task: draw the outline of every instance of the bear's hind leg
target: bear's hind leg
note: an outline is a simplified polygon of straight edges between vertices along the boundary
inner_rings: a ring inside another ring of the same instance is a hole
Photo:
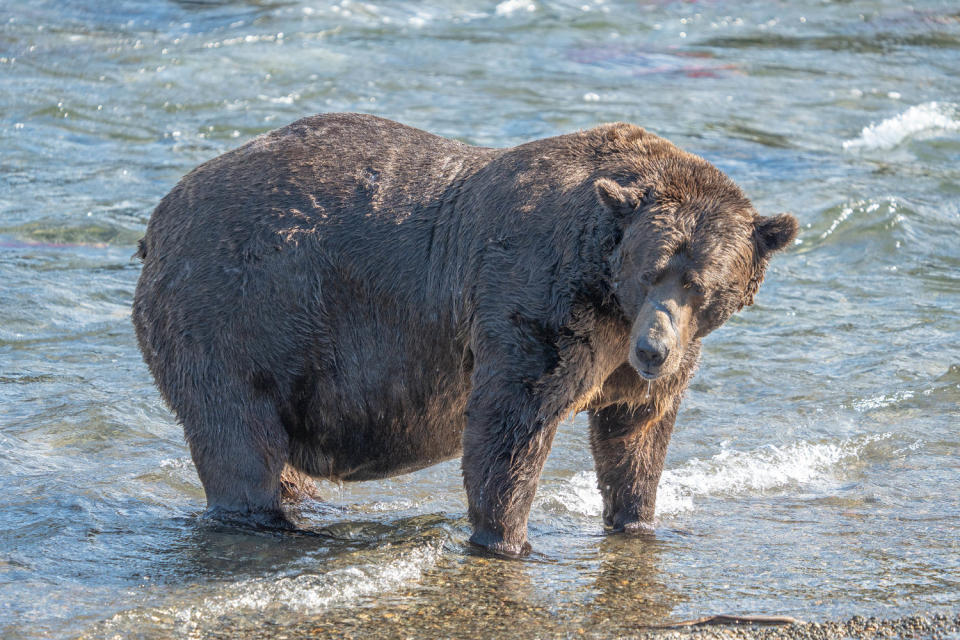
[[[268,398],[238,391],[218,394],[212,389],[204,393],[204,401],[198,410],[179,412],[194,463],[206,494],[208,515],[227,519],[246,518],[267,525],[285,526],[287,521],[281,508],[282,474],[288,455],[288,439],[273,402]]]

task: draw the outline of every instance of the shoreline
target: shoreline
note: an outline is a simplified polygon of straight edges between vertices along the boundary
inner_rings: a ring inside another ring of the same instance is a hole
[[[960,613],[948,614],[919,614],[894,618],[865,617],[856,615],[844,621],[800,622],[792,624],[765,625],[753,624],[718,624],[698,625],[676,628],[652,629],[624,637],[640,640],[664,640],[669,639],[688,640],[707,640],[737,638],[764,640],[828,640],[852,638],[910,638],[943,640],[960,638]]]
[[[949,614],[917,614],[891,618],[866,617],[855,615],[848,619],[819,622],[800,622],[792,624],[712,624],[665,628],[640,627],[635,630],[617,629],[607,632],[596,628],[586,629],[568,625],[531,625],[509,620],[509,611],[499,625],[483,625],[492,638],[520,638],[533,640],[564,639],[621,640],[816,640],[881,639],[960,640],[960,612]],[[437,619],[411,609],[405,617],[371,608],[362,613],[335,619],[318,619],[291,625],[222,625],[216,631],[204,630],[203,638],[251,638],[268,636],[284,640],[304,640],[308,638],[366,639],[477,638],[477,628],[468,620]]]

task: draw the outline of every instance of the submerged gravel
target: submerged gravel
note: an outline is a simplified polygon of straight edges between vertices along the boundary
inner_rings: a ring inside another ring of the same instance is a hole
[[[556,628],[548,623],[533,627],[522,615],[518,620],[508,611],[488,611],[481,621],[472,616],[451,614],[438,618],[412,611],[402,618],[394,612],[369,610],[343,619],[314,622],[291,628],[268,625],[255,630],[245,625],[243,629],[223,628],[207,636],[212,638],[269,637],[278,640],[297,640],[311,638],[417,639],[422,638],[495,638],[561,639],[584,638],[594,639],[679,640],[749,639],[754,640],[835,640],[858,639],[907,639],[960,640],[960,614],[918,615],[887,619],[857,616],[844,621],[810,622],[782,625],[718,625],[694,626],[675,629],[639,629],[634,633],[607,634],[598,630],[589,631],[582,628]],[[490,624],[494,616],[500,620],[497,624]],[[478,636],[480,628],[486,630]]]
[[[948,639],[960,638],[960,614],[951,616],[939,614],[931,616],[916,615],[889,619],[855,616],[845,621],[815,622],[769,627],[732,625],[701,627],[695,627],[685,630],[676,630],[649,632],[627,637],[655,640],[677,639],[682,640],[705,640],[735,638],[766,640],[828,640],[852,638],[899,638]]]

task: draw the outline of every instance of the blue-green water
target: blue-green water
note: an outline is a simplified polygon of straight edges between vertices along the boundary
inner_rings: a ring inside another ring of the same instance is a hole
[[[714,613],[781,613],[809,619],[957,610],[960,592],[960,11],[955,2],[615,2],[611,0],[467,2],[0,1],[0,637],[161,637],[276,632],[278,627],[418,637],[617,635],[647,624]],[[538,554],[520,563],[471,556],[457,462],[389,481],[323,488],[325,500],[302,508],[306,524],[335,538],[280,536],[220,528],[200,521],[204,498],[177,425],[163,405],[136,348],[128,312],[140,265],[130,258],[155,203],[190,169],[262,132],[322,111],[365,111],[480,145],[505,146],[619,119],[639,124],[713,161],[743,186],[761,212],[793,211],[804,229],[796,246],[775,261],[756,303],[706,341],[703,365],[685,400],[661,483],[657,534],[636,538],[604,536],[582,415],[563,424],[531,515],[531,540]]]

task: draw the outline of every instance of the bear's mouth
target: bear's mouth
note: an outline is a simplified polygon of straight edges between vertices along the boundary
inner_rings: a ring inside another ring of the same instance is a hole
[[[659,377],[659,373],[653,373],[641,368],[637,368],[636,370],[640,377],[646,380],[650,381],[654,380]]]

